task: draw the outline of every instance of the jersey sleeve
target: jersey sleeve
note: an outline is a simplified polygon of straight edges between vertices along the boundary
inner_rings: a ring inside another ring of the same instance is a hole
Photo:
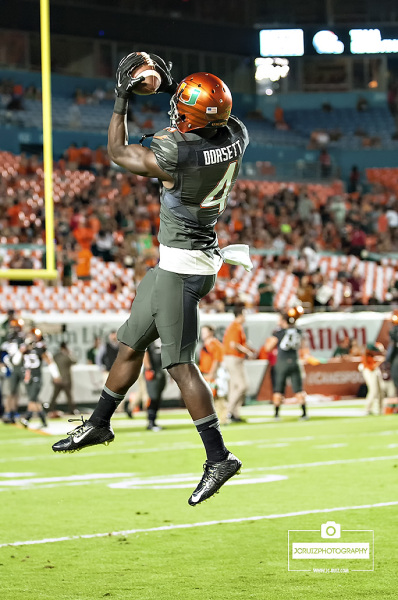
[[[168,129],[163,129],[155,134],[152,140],[150,148],[154,152],[156,161],[160,168],[168,174],[173,177],[175,176],[177,170],[178,160],[178,148],[176,139],[174,135],[174,130],[170,128]]]

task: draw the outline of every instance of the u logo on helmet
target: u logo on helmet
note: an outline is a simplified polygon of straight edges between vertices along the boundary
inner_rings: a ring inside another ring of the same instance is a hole
[[[201,90],[198,88],[194,88],[190,90],[190,94],[188,98],[184,99],[182,95],[183,94],[187,84],[183,82],[180,89],[178,94],[179,100],[180,101],[186,105],[190,106],[194,106],[196,103],[200,94]]]

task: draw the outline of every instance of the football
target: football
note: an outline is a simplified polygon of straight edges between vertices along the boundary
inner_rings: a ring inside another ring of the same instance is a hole
[[[147,61],[147,63],[138,67],[131,72],[130,77],[135,78],[141,76],[146,78],[141,82],[135,86],[133,92],[139,95],[150,95],[156,93],[161,83],[161,76],[155,69],[151,60]]]

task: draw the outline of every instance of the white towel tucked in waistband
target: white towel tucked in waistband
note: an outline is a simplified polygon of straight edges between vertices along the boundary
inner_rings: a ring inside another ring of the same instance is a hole
[[[224,262],[235,265],[239,265],[243,266],[246,271],[251,271],[253,267],[249,252],[249,246],[245,244],[233,244],[220,249],[220,253]]]

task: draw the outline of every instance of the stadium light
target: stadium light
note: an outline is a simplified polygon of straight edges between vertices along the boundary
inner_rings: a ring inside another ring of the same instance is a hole
[[[351,41],[350,48],[352,54],[369,54],[392,53],[398,53],[398,39],[382,39],[380,29],[351,29],[349,33]]]
[[[321,30],[316,33],[313,38],[313,45],[315,49],[318,54],[342,54],[344,50],[344,43],[339,40],[337,35],[333,32],[328,30]]]
[[[304,56],[304,33],[303,29],[265,29],[260,31],[260,54],[264,57],[287,56]]]

